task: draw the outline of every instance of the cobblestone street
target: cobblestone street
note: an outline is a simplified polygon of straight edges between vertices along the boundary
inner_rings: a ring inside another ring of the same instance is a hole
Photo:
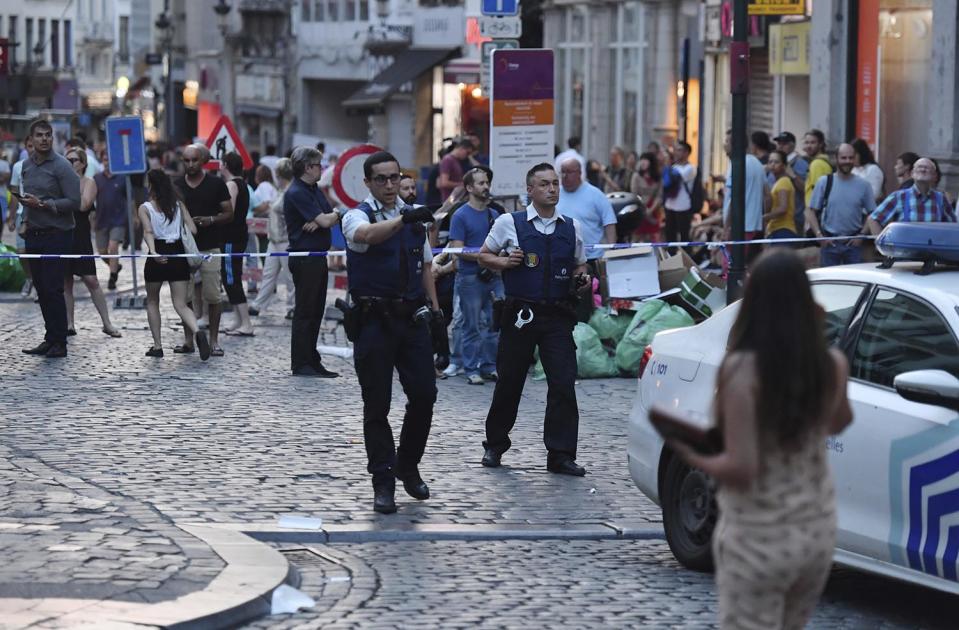
[[[431,440],[421,469],[433,498],[419,503],[398,492],[399,513],[383,517],[371,511],[372,492],[365,467],[359,390],[350,361],[327,357],[325,364],[343,376],[332,381],[289,377],[289,325],[279,304],[256,320],[255,338],[220,337],[227,356],[201,364],[197,356],[173,355],[172,346],[180,341],[166,294],[163,299],[165,359],[142,356],[151,343],[144,310],[113,310],[122,340],[103,336],[88,298],[77,300],[77,330],[66,360],[52,361],[24,355],[19,350],[40,341],[42,325],[36,305],[12,295],[0,296],[0,347],[4,348],[3,386],[5,399],[0,427],[0,537],[5,563],[0,569],[0,598],[166,602],[208,588],[226,564],[222,553],[178,526],[216,523],[235,530],[279,531],[278,518],[291,515],[321,518],[324,530],[360,533],[414,531],[425,526],[455,528],[465,540],[416,539],[318,543],[307,530],[271,540],[302,578],[301,589],[318,599],[315,610],[257,620],[250,627],[486,626],[709,627],[716,616],[712,577],[679,569],[661,538],[659,510],[632,485],[625,462],[626,423],[636,383],[631,379],[581,381],[577,388],[581,410],[579,461],[590,471],[584,479],[548,474],[541,434],[546,384],[529,382],[510,450],[499,470],[481,468],[483,422],[493,387],[468,385],[462,378],[441,381]],[[837,570],[816,619],[815,627],[944,627],[959,614],[954,598],[845,570]],[[512,527],[564,540],[469,540],[468,534]],[[568,539],[605,529],[610,540]],[[645,532],[642,540],[615,537],[630,528]],[[394,420],[404,404],[398,385],[394,391]],[[60,627],[49,618],[41,627]],[[863,596],[863,588],[883,596]]]

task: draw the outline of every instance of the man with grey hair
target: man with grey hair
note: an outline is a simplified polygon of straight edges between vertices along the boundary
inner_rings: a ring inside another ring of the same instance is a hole
[[[331,228],[340,218],[317,185],[322,173],[322,153],[311,147],[301,146],[294,149],[290,159],[294,178],[283,197],[283,214],[286,221],[290,252],[327,252],[331,245]],[[325,309],[328,278],[328,262],[326,256],[299,256],[289,258],[289,267],[295,287],[295,300],[291,336],[291,369],[294,376],[333,378],[339,375],[323,367],[316,345]]]
[[[867,220],[868,229],[872,235],[878,235],[884,227],[893,222],[957,222],[957,217],[954,208],[944,193],[934,188],[936,179],[936,167],[931,159],[923,157],[916,160],[911,170],[912,186],[894,191],[872,212]]]

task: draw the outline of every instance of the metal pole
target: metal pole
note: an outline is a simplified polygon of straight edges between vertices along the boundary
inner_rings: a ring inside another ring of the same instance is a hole
[[[171,146],[176,144],[176,139],[174,127],[175,123],[174,112],[173,73],[173,41],[171,32],[168,39],[167,46],[167,72],[165,90],[166,110],[167,138]]]
[[[731,167],[732,185],[730,205],[731,237],[733,241],[741,241],[745,238],[746,164],[747,107],[749,88],[749,45],[747,40],[748,0],[734,0],[734,23],[733,38],[729,48],[731,80],[732,108]],[[732,245],[731,250],[731,261],[727,281],[727,303],[732,303],[741,297],[745,273],[744,245]]]
[[[128,218],[128,234],[130,245],[131,260],[133,284],[133,297],[131,301],[131,307],[136,308],[138,300],[138,279],[136,259],[136,251],[137,245],[134,241],[135,236],[134,225],[134,214],[133,210],[134,200],[132,192],[132,187],[131,178],[128,174],[125,178],[126,182],[126,187]]]

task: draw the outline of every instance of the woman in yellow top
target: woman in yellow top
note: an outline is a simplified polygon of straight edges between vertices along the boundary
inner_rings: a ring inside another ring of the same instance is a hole
[[[790,177],[786,174],[787,158],[783,152],[774,149],[769,155],[767,167],[776,180],[771,192],[772,200],[770,211],[763,215],[763,220],[766,224],[765,234],[767,238],[776,239],[795,238],[797,235],[795,231],[795,187]]]

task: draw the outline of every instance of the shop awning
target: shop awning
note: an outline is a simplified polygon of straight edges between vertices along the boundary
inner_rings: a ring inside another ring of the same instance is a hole
[[[375,109],[381,106],[386,99],[405,84],[415,79],[434,67],[459,54],[459,48],[445,49],[416,49],[410,48],[396,55],[393,64],[381,72],[362,88],[341,103],[348,109],[364,110]]]

